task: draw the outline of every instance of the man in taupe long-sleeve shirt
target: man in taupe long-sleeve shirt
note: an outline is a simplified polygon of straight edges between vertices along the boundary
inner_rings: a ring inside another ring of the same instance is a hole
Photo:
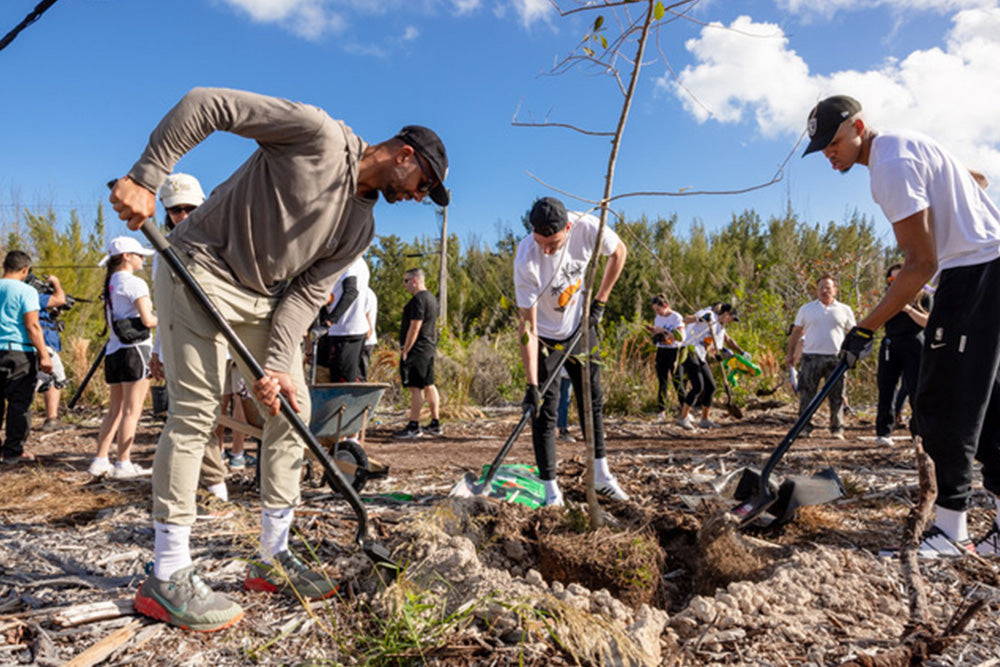
[[[140,159],[114,187],[110,201],[132,230],[156,212],[154,194],[179,159],[214,131],[224,130],[257,141],[258,148],[171,236],[171,242],[191,272],[264,367],[267,376],[254,384],[255,394],[274,416],[278,412],[280,392],[308,419],[310,406],[302,370],[300,340],[339,276],[369,245],[374,234],[372,211],[380,191],[388,202],[429,197],[440,206],[448,205],[449,195],[443,184],[448,164],[445,148],[436,133],[422,126],[406,126],[393,139],[371,146],[317,107],[235,90],[197,88],[186,95],[159,123]],[[137,593],[135,607],[143,614],[194,630],[211,631],[233,624],[243,616],[239,604],[205,586],[192,566],[189,550],[190,525],[194,522],[198,468],[218,414],[227,345],[166,265],[160,262],[154,282],[156,303],[164,326],[161,331],[171,411],[157,447],[153,480],[155,539],[154,570]],[[320,573],[307,568],[287,547],[294,506],[298,503],[302,444],[285,419],[267,419],[261,451],[262,563],[251,565],[244,586],[316,599],[332,594],[336,588]]]

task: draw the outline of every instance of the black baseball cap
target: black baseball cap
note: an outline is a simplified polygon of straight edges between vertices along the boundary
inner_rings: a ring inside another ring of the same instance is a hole
[[[535,233],[545,237],[552,236],[565,228],[568,219],[566,209],[561,201],[552,197],[544,197],[534,203],[529,214],[529,221]]]
[[[811,153],[825,149],[830,144],[843,121],[862,110],[861,104],[853,98],[845,95],[837,95],[821,100],[811,111],[808,118],[807,129],[811,140],[802,156],[804,157]]]
[[[409,125],[402,128],[397,134],[395,138],[399,139],[414,148],[428,164],[433,174],[438,179],[438,184],[430,190],[429,195],[432,201],[440,206],[447,206],[450,201],[450,192],[443,186],[448,170],[448,160],[445,148],[439,136],[432,130],[426,127],[417,125]]]
[[[733,321],[740,321],[738,315],[736,311],[730,303],[723,302],[719,306],[718,314],[721,315],[725,313],[729,313],[732,317]]]

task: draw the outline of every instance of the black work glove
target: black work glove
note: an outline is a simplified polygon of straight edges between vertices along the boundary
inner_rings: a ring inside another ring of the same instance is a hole
[[[855,326],[848,333],[841,346],[839,354],[840,359],[846,361],[849,368],[853,369],[860,360],[872,353],[874,332],[861,327]]]
[[[522,402],[522,408],[526,410],[530,410],[532,417],[536,416],[540,400],[540,397],[538,385],[534,384],[529,384]]]
[[[734,353],[726,347],[722,347],[719,352],[720,352],[720,356],[722,360],[727,360],[733,357]]]
[[[606,305],[606,302],[595,299],[591,305],[589,319],[588,323],[590,328],[596,328],[603,318]]]
[[[700,319],[706,323],[710,323],[712,320],[712,312],[708,312],[703,315],[702,315]]]

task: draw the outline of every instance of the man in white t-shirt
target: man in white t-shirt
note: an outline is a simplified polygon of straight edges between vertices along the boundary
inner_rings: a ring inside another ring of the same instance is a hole
[[[974,459],[982,462],[983,486],[994,495],[1000,515],[1000,393],[997,389],[1000,364],[1000,210],[984,191],[988,184],[984,175],[968,169],[934,140],[915,132],[877,132],[863,117],[860,103],[847,96],[833,96],[818,103],[809,116],[810,143],[805,154],[821,150],[834,169],[846,173],[855,163],[869,167],[872,195],[892,224],[895,239],[906,260],[882,299],[845,338],[841,353],[851,366],[871,345],[872,333],[905,307],[936,273],[940,272],[932,311],[925,329],[925,341],[913,406],[923,446],[935,464],[938,491],[934,526],[926,532],[918,553],[924,556],[962,555],[967,549],[991,556],[1000,555],[999,515],[986,535],[973,545],[967,527],[967,511],[971,500]]]
[[[528,217],[534,233],[519,242],[514,264],[514,281],[521,322],[521,354],[528,386],[523,405],[533,411],[532,434],[536,463],[546,490],[545,505],[563,505],[563,497],[556,481],[556,425],[559,382],[553,382],[542,397],[538,389],[554,371],[563,354],[581,355],[585,352],[582,336],[575,349],[567,350],[568,344],[581,323],[583,307],[581,296],[586,269],[596,245],[599,222],[595,216],[567,211],[559,199],[547,197],[535,202]],[[599,363],[590,363],[595,452],[595,487],[599,494],[627,501],[627,496],[608,469],[604,439],[603,402]],[[598,252],[609,257],[601,283],[596,291],[588,323],[593,346],[597,340],[597,325],[602,317],[606,302],[624,266],[628,250],[613,230],[605,227]],[[581,424],[585,424],[583,417],[583,366],[576,357],[570,357],[565,366],[572,382]]]
[[[790,335],[785,363],[788,368],[794,368],[801,354],[801,365],[798,373],[799,413],[800,417],[817,392],[821,381],[828,377],[839,361],[838,355],[845,336],[856,324],[853,310],[847,305],[836,300],[838,286],[834,276],[825,273],[816,283],[817,299],[799,308]],[[841,377],[828,396],[831,435],[837,439],[844,439],[843,421],[844,381]],[[802,430],[802,436],[808,437],[812,429],[811,422]]]
[[[330,304],[321,311],[321,320],[328,328],[328,333],[320,342],[317,353],[319,362],[327,366],[330,372],[330,383],[364,381],[363,350],[369,327],[366,311],[367,295],[370,278],[370,270],[363,256],[359,256],[348,268],[333,287]]]

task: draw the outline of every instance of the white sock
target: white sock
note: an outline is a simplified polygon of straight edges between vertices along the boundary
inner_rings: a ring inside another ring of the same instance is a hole
[[[955,541],[961,542],[969,539],[967,519],[967,512],[952,510],[939,506],[935,506],[935,525],[939,528],[950,538]]]
[[[545,491],[546,500],[562,496],[556,480],[542,480]]]
[[[288,549],[289,534],[294,514],[294,508],[272,509],[262,508],[261,513],[262,520],[261,539],[261,556],[263,561],[269,564],[274,562],[274,556],[279,553]]]
[[[108,456],[103,456],[105,457],[95,457],[94,462],[97,463],[106,464],[110,464],[110,460]]]
[[[608,467],[607,458],[595,458],[594,462],[595,464],[595,482],[599,483],[610,480],[612,477]]]
[[[127,460],[119,460],[114,464],[116,469],[121,469],[126,467],[126,466],[131,464],[130,460],[125,459]]]
[[[207,487],[208,491],[219,499],[224,502],[229,500],[227,487],[224,481]]]
[[[189,546],[191,527],[154,522],[154,576],[161,580],[168,580],[172,574],[192,564]]]

